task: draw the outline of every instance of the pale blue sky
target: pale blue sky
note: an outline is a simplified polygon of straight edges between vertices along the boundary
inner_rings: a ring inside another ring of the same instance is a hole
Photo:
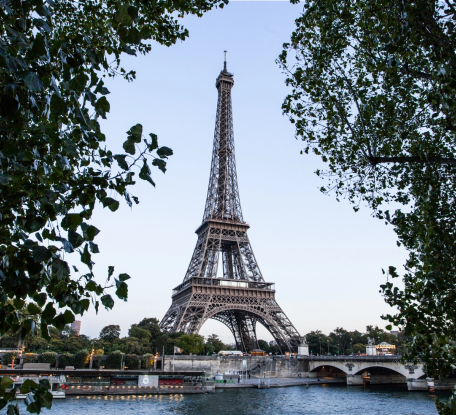
[[[294,128],[281,113],[281,104],[287,93],[283,75],[275,62],[283,43],[288,41],[302,7],[282,1],[234,2],[222,9],[215,9],[200,18],[185,18],[184,23],[191,33],[189,39],[169,48],[154,45],[149,56],[124,59],[124,68],[137,70],[137,80],[129,84],[120,79],[109,82],[111,111],[103,126],[110,148],[119,152],[127,130],[136,123],[143,123],[144,131],[158,134],[160,144],[173,148],[175,155],[170,159],[167,174],[153,170],[156,189],[144,182],[138,183],[134,192],[142,202],[131,210],[125,204],[114,214],[99,207],[93,221],[102,231],[97,238],[101,252],[93,257],[99,282],[105,280],[107,265],[114,265],[117,272],[127,272],[133,277],[129,282],[130,296],[128,302],[117,301],[113,311],[90,312],[82,318],[82,333],[95,337],[106,324],[119,324],[125,336],[129,326],[145,317],[162,318],[171,303],[171,290],[182,281],[196,242],[195,229],[201,224],[209,176],[217,95],[215,80],[223,65],[223,50],[228,50],[228,69],[234,73],[233,106],[238,178],[244,219],[252,226],[248,234],[265,280],[276,283],[276,299],[301,334],[318,329],[328,332],[338,326],[351,330],[362,330],[369,324],[386,325],[379,316],[389,310],[379,293],[379,285],[385,281],[380,269],[393,265],[401,268],[406,254],[395,246],[395,236],[391,228],[371,217],[367,208],[355,214],[349,204],[321,194],[318,189],[323,183],[313,172],[324,165],[316,156],[299,155],[302,144],[294,138]],[[225,342],[232,342],[231,334],[222,324],[214,321],[204,325],[200,334],[218,333]],[[272,339],[264,329],[259,328],[259,338]]]

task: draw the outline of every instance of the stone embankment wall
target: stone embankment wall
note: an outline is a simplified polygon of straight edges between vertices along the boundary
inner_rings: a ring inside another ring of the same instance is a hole
[[[205,371],[207,377],[212,377],[217,374],[232,373],[237,373],[241,371],[249,371],[252,377],[264,377],[265,372],[270,377],[277,377],[282,378],[297,377],[298,372],[302,372],[302,362],[294,358],[279,358],[267,356],[262,357],[240,356],[168,356],[165,356],[165,365],[164,370],[175,371],[189,371],[193,370],[200,371]]]

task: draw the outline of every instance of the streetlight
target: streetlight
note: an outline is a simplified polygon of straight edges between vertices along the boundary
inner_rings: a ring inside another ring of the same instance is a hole
[[[319,335],[319,339],[320,351],[320,357],[322,355],[321,344],[321,338]]]
[[[353,340],[351,337],[350,341],[351,339],[351,353],[353,356]]]
[[[329,337],[327,340],[328,352],[328,356],[329,354]]]

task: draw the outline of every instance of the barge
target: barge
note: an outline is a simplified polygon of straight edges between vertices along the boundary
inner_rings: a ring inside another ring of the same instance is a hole
[[[207,382],[204,371],[133,371],[80,369],[82,370],[34,369],[10,369],[0,371],[0,376],[10,376],[18,387],[27,378],[38,382],[41,378],[50,380],[53,395],[58,398],[71,395],[122,395],[163,394],[189,394],[214,392],[214,382]]]

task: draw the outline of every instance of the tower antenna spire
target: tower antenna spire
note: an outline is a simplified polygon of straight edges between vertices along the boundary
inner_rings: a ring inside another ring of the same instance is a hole
[[[227,57],[227,52],[225,49],[224,54],[224,71],[228,70],[227,69],[227,62],[226,55]]]

